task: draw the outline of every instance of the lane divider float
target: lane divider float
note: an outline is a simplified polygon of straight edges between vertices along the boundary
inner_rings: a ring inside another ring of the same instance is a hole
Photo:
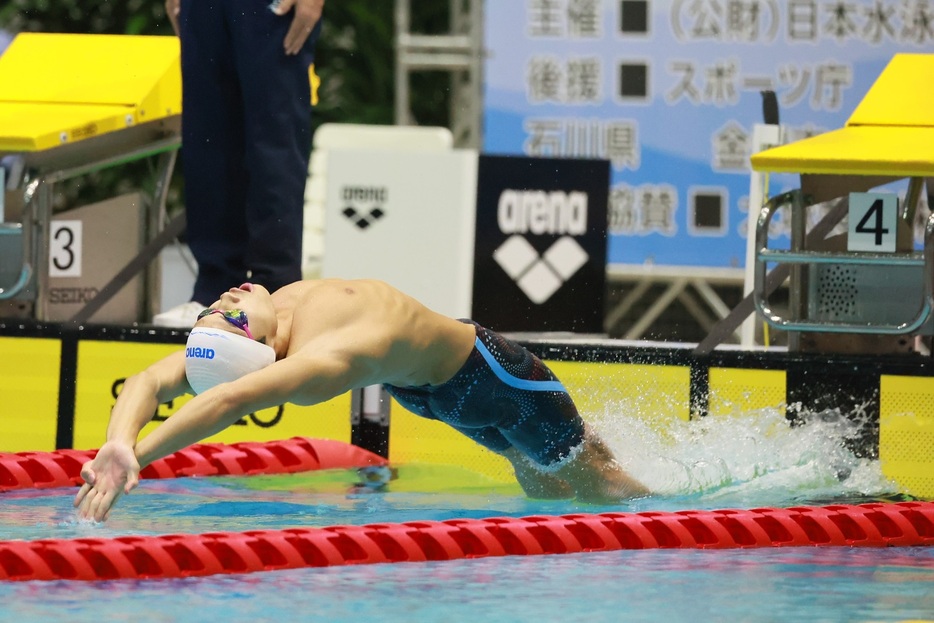
[[[385,459],[359,447],[335,440],[299,437],[269,442],[245,442],[229,444],[196,444],[154,462],[140,472],[141,479],[155,479],[194,476],[236,476],[260,474],[284,474],[326,469],[347,469],[386,464]],[[75,450],[68,449],[49,452],[0,453],[0,492],[19,489],[55,488],[80,485],[83,481],[80,476],[81,465],[95,456],[97,450]]]
[[[128,536],[109,539],[74,539],[23,541],[0,541],[0,580],[103,580],[171,578],[361,564],[434,561],[514,555],[562,554],[630,549],[675,548],[726,549],[801,546],[861,546],[872,547],[934,545],[934,502],[904,502],[852,505],[734,510],[582,514],[512,518],[459,519],[313,528],[157,536]]]

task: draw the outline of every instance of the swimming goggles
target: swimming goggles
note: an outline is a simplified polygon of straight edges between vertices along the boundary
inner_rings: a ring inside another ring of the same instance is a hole
[[[211,308],[207,308],[200,312],[197,319],[200,320],[205,317],[214,314],[221,314],[224,319],[230,324],[239,329],[245,332],[248,338],[254,339],[252,334],[248,326],[248,319],[244,311],[238,309],[228,310],[223,310]]]

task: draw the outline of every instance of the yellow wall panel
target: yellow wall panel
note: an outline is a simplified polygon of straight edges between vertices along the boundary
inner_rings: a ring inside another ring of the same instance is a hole
[[[496,482],[515,482],[511,466],[506,459],[488,450],[444,423],[415,415],[403,408],[400,404],[393,400],[391,406],[391,418],[389,448],[390,461],[394,464],[421,463],[436,465],[455,465],[463,467],[474,473],[483,475]]]
[[[638,418],[661,425],[674,419],[689,420],[690,370],[687,366],[678,366],[551,361],[548,364],[569,391],[584,419],[589,420],[623,415]]]
[[[732,368],[710,368],[708,382],[709,386],[708,415],[720,415],[743,414],[769,408],[784,409],[786,394],[785,370],[763,370]]]
[[[43,451],[55,450],[56,441],[61,342],[56,339],[0,337],[0,393],[3,397],[3,407],[0,411],[0,452]]]
[[[934,378],[924,377],[890,376],[883,375],[880,380],[880,430],[879,457],[883,473],[896,482],[903,491],[924,498],[934,498]]]

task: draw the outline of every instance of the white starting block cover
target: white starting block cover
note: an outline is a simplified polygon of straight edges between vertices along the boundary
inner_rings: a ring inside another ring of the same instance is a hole
[[[315,133],[306,192],[303,256],[304,277],[382,278],[441,312],[454,316],[469,316],[471,307],[474,223],[475,219],[477,152],[453,151],[453,136],[447,128],[337,124],[324,124]]]

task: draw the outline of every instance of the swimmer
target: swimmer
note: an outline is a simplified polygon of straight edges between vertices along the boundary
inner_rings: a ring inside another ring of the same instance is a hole
[[[80,516],[103,521],[119,498],[137,485],[141,467],[226,429],[251,412],[283,404],[314,405],[357,388],[380,384],[403,406],[419,416],[439,420],[509,460],[525,493],[534,498],[572,498],[594,502],[606,502],[647,495],[647,489],[623,470],[607,446],[581,418],[568,392],[543,362],[521,346],[473,322],[445,317],[379,280],[302,280],[270,293],[263,286],[247,283],[228,291],[200,314],[184,348],[128,378],[111,413],[104,446],[80,471],[85,482],[74,500]],[[146,437],[137,440],[142,429],[153,417],[159,405],[188,392],[196,395]]]

